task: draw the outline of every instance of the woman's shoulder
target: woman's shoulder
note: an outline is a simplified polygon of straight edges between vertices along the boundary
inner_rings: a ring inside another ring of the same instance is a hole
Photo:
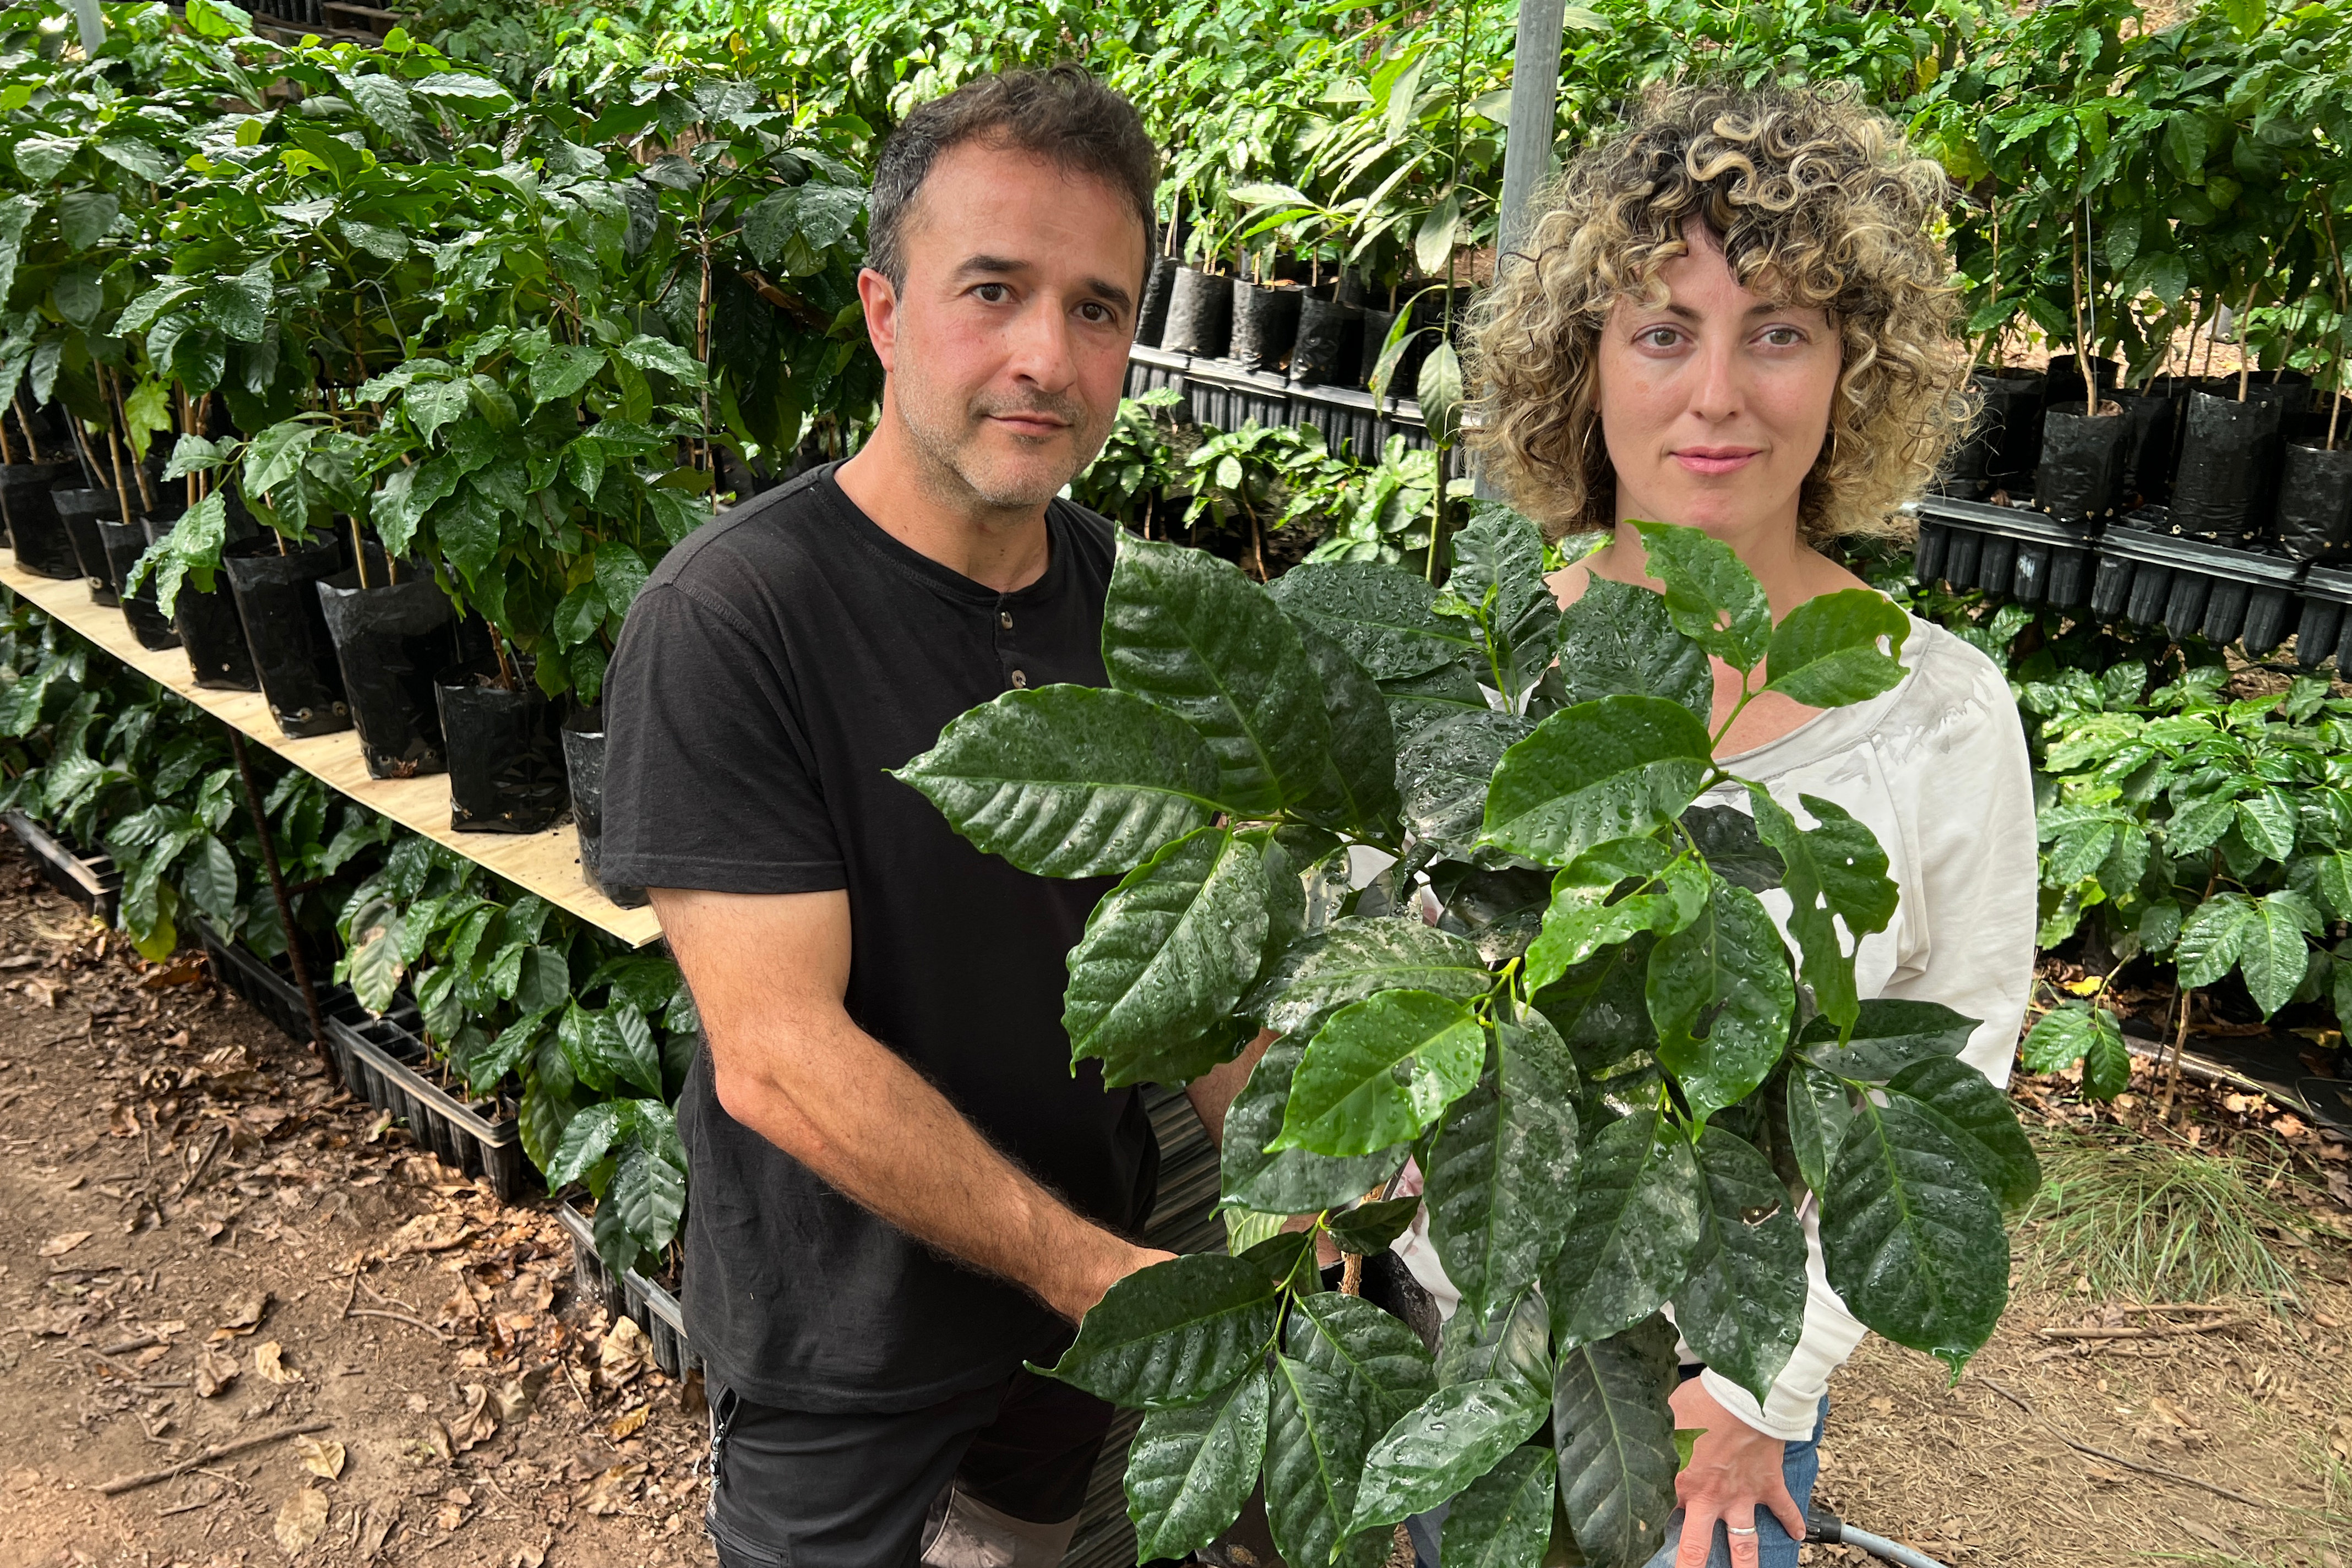
[[[1993,659],[1973,643],[1933,622],[1911,614],[1903,659],[1909,671],[1874,728],[1882,742],[1906,756],[1923,744],[1928,756],[1943,760],[2005,760],[2011,752],[2024,753],[2023,731],[2007,678]]]

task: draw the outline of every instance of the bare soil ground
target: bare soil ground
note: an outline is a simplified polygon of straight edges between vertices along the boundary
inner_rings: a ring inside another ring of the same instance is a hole
[[[0,1398],[17,1436],[0,1453],[0,1566],[421,1563],[445,1568],[703,1564],[700,1392],[652,1370],[634,1325],[610,1329],[599,1305],[572,1300],[569,1246],[544,1200],[509,1206],[415,1150],[366,1107],[330,1091],[319,1064],[187,960],[151,966],[96,931],[12,849],[0,852]],[[1935,1361],[1873,1341],[1834,1382],[1820,1499],[1852,1522],[1968,1568],[2053,1568],[2145,1560],[2342,1568],[2352,1557],[2345,1500],[2352,1398],[2340,1372],[2352,1343],[2352,1285],[2340,1209],[2312,1183],[2315,1231],[2286,1247],[2304,1297],[2284,1317],[2258,1302],[2199,1303],[2222,1311],[2133,1312],[2056,1288],[2023,1290],[1997,1336],[1956,1385]],[[2054,1080],[2035,1080],[2027,1095],[2033,1116],[2057,1122],[2092,1115]],[[221,1443],[273,1439],[112,1496],[107,1481],[186,1464]],[[2342,1171],[2352,1152],[2303,1129],[2313,1168]],[[2190,1331],[2114,1339],[2049,1338],[2047,1331],[2151,1329]],[[1852,1548],[1811,1547],[1810,1563],[1860,1563]],[[2244,1125],[2274,1111],[2200,1110]]]
[[[404,1133],[328,1086],[319,1062],[205,976],[200,960],[157,967],[104,939],[11,849],[0,861],[0,1398],[16,1435],[0,1451],[0,1568],[43,1564],[420,1563],[471,1568],[711,1563],[699,1531],[703,1421],[698,1387],[680,1388],[651,1367],[634,1323],[608,1331],[600,1306],[572,1301],[570,1249],[545,1201],[512,1207],[408,1145]],[[112,1496],[109,1479],[174,1468],[221,1444],[312,1426]]]

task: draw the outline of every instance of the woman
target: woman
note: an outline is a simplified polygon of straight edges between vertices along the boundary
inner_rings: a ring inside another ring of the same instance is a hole
[[[1938,166],[1910,156],[1883,115],[1821,93],[1697,87],[1661,96],[1624,132],[1575,159],[1517,258],[1507,258],[1481,314],[1478,446],[1489,473],[1549,532],[1612,530],[1608,544],[1551,580],[1564,606],[1596,575],[1652,586],[1633,519],[1696,525],[1731,547],[1764,586],[1776,620],[1817,594],[1867,586],[1820,548],[1838,537],[1901,534],[1911,526],[1896,509],[1922,489],[1969,415],[1948,259],[1932,232],[1947,190]],[[2005,679],[1981,651],[1916,617],[1900,654],[1908,674],[1895,689],[1858,706],[1822,712],[1770,694],[1751,702],[1717,748],[1720,761],[1795,808],[1800,792],[1833,800],[1867,824],[1885,848],[1903,899],[1891,928],[1863,941],[1856,962],[1861,995],[1936,1000],[1981,1021],[1964,1057],[1997,1085],[2006,1081],[2031,981],[2036,903],[2035,836],[2027,750]],[[1803,1338],[1766,1402],[1692,1364],[1674,1401],[1678,1426],[1706,1431],[1677,1483],[1681,1514],[1655,1568],[1796,1563],[1830,1380],[1865,1332],[1823,1280],[1818,1223],[1807,1201],[1811,1288]],[[1717,663],[1716,723],[1735,708],[1740,679]],[[1747,808],[1736,787],[1707,801]]]

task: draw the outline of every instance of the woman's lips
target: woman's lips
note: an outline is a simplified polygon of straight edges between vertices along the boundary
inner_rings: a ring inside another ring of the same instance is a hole
[[[1675,450],[1671,456],[1688,471],[1700,474],[1717,475],[1737,471],[1760,455],[1760,449],[1736,447],[1694,447]]]

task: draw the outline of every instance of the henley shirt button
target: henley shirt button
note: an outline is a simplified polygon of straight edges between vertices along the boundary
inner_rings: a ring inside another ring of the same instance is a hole
[[[1027,686],[1027,679],[1024,672],[1016,668],[1011,674],[1011,679],[1013,686],[1016,689],[1025,689]]]
[[[1003,629],[1010,630],[1013,626],[1013,618],[1009,611],[1000,611],[999,617],[1000,626]]]

